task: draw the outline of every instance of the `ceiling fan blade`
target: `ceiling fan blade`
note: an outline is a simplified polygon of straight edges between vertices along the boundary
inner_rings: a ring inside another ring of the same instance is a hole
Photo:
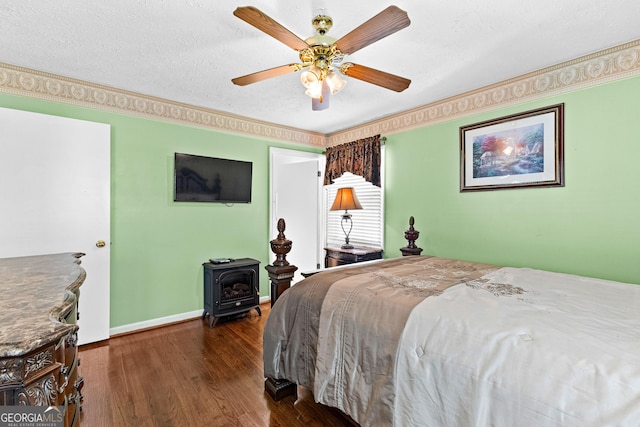
[[[396,6],[390,6],[384,10],[347,34],[336,41],[335,44],[344,54],[351,54],[377,41],[410,25],[410,20],[406,12],[400,9]]]
[[[237,17],[269,35],[295,50],[299,50],[306,49],[308,46],[303,40],[286,28],[256,8],[251,6],[246,6],[244,7],[239,7],[232,13]]]
[[[257,72],[243,76],[232,79],[233,83],[240,86],[244,86],[250,84],[289,73],[298,71],[302,68],[301,64],[289,64]]]
[[[410,86],[411,80],[395,75],[357,64],[347,63],[340,68],[340,72],[350,77],[357,79],[383,87],[397,92],[401,92]]]

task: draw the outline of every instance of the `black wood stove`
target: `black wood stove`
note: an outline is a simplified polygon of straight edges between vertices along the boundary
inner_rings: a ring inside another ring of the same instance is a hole
[[[255,308],[261,317],[261,311],[259,305],[259,261],[249,258],[235,259],[204,263],[204,305],[203,320],[209,314],[209,324],[212,329],[220,317],[240,314]]]

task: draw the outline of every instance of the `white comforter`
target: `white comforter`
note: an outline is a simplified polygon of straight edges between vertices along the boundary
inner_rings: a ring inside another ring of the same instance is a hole
[[[379,393],[374,389],[376,378],[361,376],[362,364],[375,359],[379,345],[349,346],[349,351],[340,351],[348,334],[348,341],[373,342],[377,332],[345,324],[345,316],[335,314],[347,312],[364,303],[353,298],[371,298],[372,292],[353,291],[358,288],[346,282],[344,290],[339,281],[329,289],[322,307],[314,390],[317,401],[342,409],[362,425],[427,426],[487,426],[524,427],[563,426],[640,426],[640,286],[528,269],[502,268],[477,279],[453,286],[420,302],[409,314],[390,364],[388,375],[393,381],[384,381]],[[376,310],[367,314],[372,319],[384,315],[385,305],[378,302]],[[423,282],[407,281],[401,285],[408,287],[429,287]],[[372,290],[376,284],[359,283]],[[351,295],[345,304],[344,293]]]

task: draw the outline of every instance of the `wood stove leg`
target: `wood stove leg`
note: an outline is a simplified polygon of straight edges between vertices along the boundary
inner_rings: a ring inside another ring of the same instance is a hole
[[[219,318],[210,314],[210,320],[209,324],[210,328],[214,328],[214,327],[217,322]]]
[[[265,390],[273,400],[278,401],[285,397],[293,394],[297,394],[297,386],[296,384],[286,380],[278,380],[268,377],[267,377],[265,381]]]
[[[261,309],[260,307],[256,307],[256,310],[259,316],[262,316]]]

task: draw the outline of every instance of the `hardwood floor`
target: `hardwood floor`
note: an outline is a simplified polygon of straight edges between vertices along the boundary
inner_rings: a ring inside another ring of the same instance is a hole
[[[199,425],[245,427],[252,426],[352,426],[348,419],[337,411],[315,403],[309,391],[298,387],[298,399],[291,395],[276,403],[265,393],[262,363],[262,333],[264,324],[269,314],[269,304],[263,304],[261,318],[254,309],[241,320],[219,321],[213,329],[209,328],[207,321],[198,319],[147,331],[113,338],[104,343],[80,347],[80,373],[85,379],[83,407],[80,420],[80,426],[195,426]]]

